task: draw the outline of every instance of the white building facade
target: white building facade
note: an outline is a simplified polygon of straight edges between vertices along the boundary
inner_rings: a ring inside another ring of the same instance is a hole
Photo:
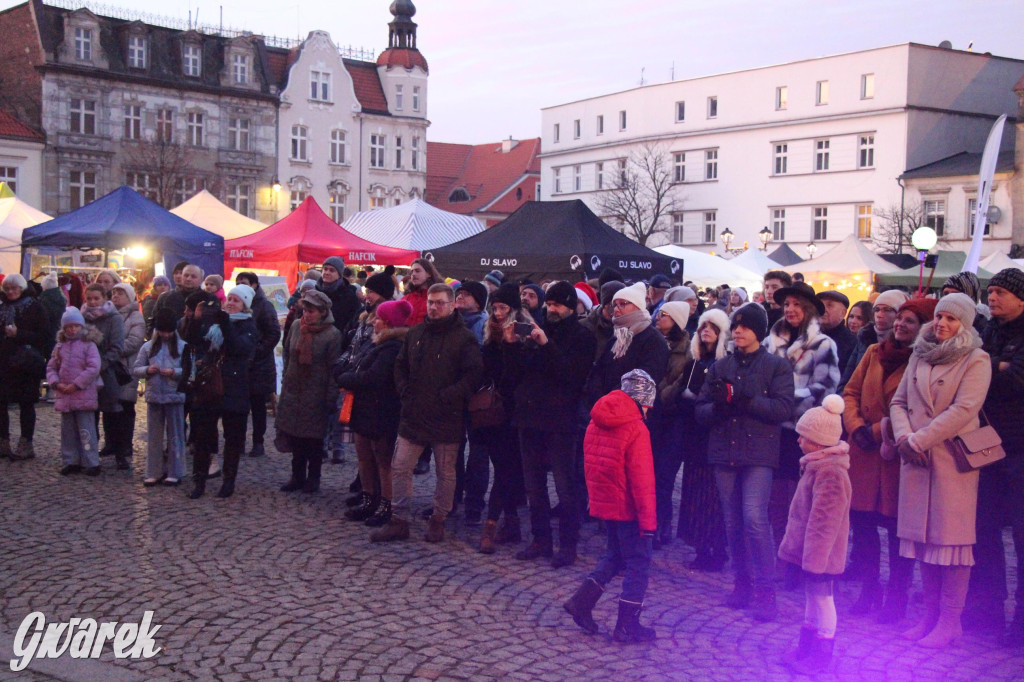
[[[706,251],[721,249],[720,233],[728,227],[734,235],[733,246],[759,247],[758,233],[766,225],[772,232],[772,243],[787,242],[805,258],[812,241],[820,252],[854,232],[870,243],[876,212],[921,202],[923,198],[902,190],[896,179],[906,171],[964,151],[980,151],[996,116],[1018,111],[1013,86],[1024,74],[1024,61],[911,44],[901,45],[689,80],[654,85],[543,109],[541,170],[543,199],[584,199],[597,213],[600,193],[618,180],[621,164],[648,144],[668,157],[683,209],[666,218],[665,230],[648,242],[649,247],[668,242]],[[1009,247],[1010,225],[994,235]],[[1012,125],[1003,140],[1012,141]]]

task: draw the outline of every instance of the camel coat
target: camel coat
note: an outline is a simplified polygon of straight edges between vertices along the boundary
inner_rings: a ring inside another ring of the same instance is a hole
[[[961,474],[944,444],[945,440],[979,428],[979,412],[984,402],[991,379],[991,366],[988,354],[980,349],[975,349],[954,363],[932,366],[912,355],[892,402],[890,413],[896,440],[910,437],[910,444],[920,452],[928,452],[931,464],[927,468],[901,463],[897,532],[899,539],[939,546],[962,546],[976,544],[975,526],[979,475],[977,470]]]
[[[843,424],[847,433],[851,434],[862,426],[869,426],[876,443],[881,444],[881,420],[889,414],[889,408],[906,368],[905,364],[886,377],[878,356],[879,344],[872,344],[846,385],[843,394],[845,405]],[[900,464],[899,460],[886,461],[881,457],[878,446],[869,450],[860,449],[851,439],[849,476],[852,484],[853,494],[851,510],[862,512],[877,512],[894,519],[897,515],[899,490]]]

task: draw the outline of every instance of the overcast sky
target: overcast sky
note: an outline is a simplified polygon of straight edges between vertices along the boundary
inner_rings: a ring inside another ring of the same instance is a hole
[[[413,0],[417,8],[418,44],[430,67],[428,114],[432,123],[428,135],[434,142],[485,143],[512,136],[518,139],[540,135],[540,108],[635,87],[642,81],[656,83],[676,80],[912,41],[933,45],[947,39],[959,50],[973,41],[973,51],[1024,59],[1024,0],[766,0],[511,0]],[[200,23],[219,23],[219,7],[223,7],[224,25],[264,34],[303,38],[311,29],[327,29],[336,43],[383,50],[387,45],[390,0],[228,0],[222,3],[193,0],[113,0],[112,4],[182,19],[198,9]],[[10,0],[0,0],[0,8],[20,3]]]

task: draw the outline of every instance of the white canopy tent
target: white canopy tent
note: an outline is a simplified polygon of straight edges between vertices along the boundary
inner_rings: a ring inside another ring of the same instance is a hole
[[[691,281],[702,287],[715,287],[726,283],[733,287],[743,286],[751,295],[762,287],[762,278],[760,274],[719,257],[675,245],[666,245],[653,248],[657,252],[683,261],[682,280]]]
[[[728,261],[762,275],[771,270],[776,270],[780,269],[780,264],[768,257],[766,252],[756,248],[754,249],[748,249],[741,254]]]
[[[475,235],[485,230],[483,224],[473,217],[447,212],[430,205],[418,198],[390,208],[362,211],[355,214],[342,223],[343,228],[364,239],[378,244],[405,249],[423,250],[447,245]]]
[[[1024,266],[1017,260],[1012,259],[1007,255],[1000,251],[992,254],[979,262],[980,267],[992,273],[997,273],[1003,269],[1014,268],[1024,271]]]
[[[780,268],[788,273],[799,272],[804,273],[805,281],[817,290],[833,289],[840,291],[853,291],[870,292],[874,275],[892,273],[898,271],[898,267],[880,257],[865,246],[856,235],[851,234],[834,247],[821,255],[795,265]]]
[[[34,208],[16,197],[9,190],[3,193],[4,198],[0,198],[0,267],[5,274],[17,273],[21,271],[22,258],[21,249],[22,231],[26,228],[51,220],[50,216]],[[0,183],[6,189],[6,183]]]
[[[221,202],[213,195],[204,189],[180,205],[170,211],[172,213],[200,227],[223,237],[227,240],[249,235],[266,228],[265,224],[242,215]]]

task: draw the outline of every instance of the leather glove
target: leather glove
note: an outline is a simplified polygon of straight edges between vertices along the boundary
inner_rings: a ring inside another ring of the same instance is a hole
[[[910,444],[908,439],[904,439],[898,445],[898,451],[901,458],[904,463],[927,468],[930,463],[926,454],[916,451]]]
[[[877,445],[872,434],[871,427],[865,425],[858,428],[851,435],[851,440],[856,446],[862,450],[871,450],[876,449]]]
[[[734,396],[733,385],[729,383],[719,380],[710,383],[709,392],[715,404],[722,405],[729,404]]]

